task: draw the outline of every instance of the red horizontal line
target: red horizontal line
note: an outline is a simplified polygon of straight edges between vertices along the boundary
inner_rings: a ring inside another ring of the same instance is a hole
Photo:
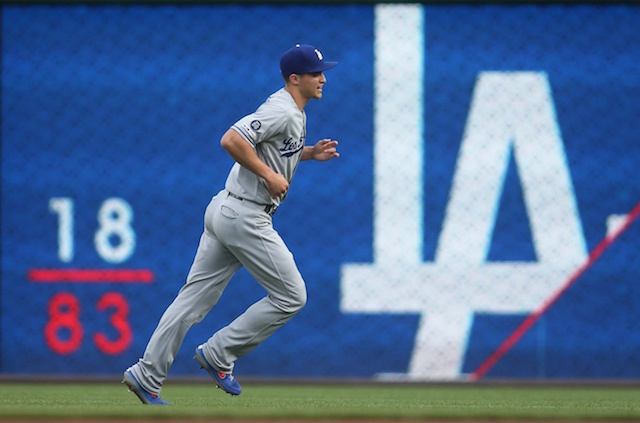
[[[39,283],[152,283],[154,279],[154,275],[152,271],[145,269],[32,269],[28,271],[27,277],[29,281]]]

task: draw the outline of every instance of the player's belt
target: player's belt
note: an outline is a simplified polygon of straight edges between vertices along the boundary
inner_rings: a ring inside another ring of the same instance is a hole
[[[278,206],[272,204],[270,205],[265,205],[253,202],[253,201],[243,198],[231,192],[227,191],[228,193],[228,197],[231,197],[241,201],[246,201],[248,205],[249,204],[254,204],[258,206],[263,207],[264,212],[271,216],[275,213]]]

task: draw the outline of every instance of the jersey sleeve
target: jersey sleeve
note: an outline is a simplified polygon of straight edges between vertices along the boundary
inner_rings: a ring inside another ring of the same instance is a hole
[[[266,103],[261,106],[253,113],[242,118],[232,126],[240,135],[254,147],[260,143],[271,138],[279,133],[284,131],[287,121],[287,114],[281,108],[276,105]]]

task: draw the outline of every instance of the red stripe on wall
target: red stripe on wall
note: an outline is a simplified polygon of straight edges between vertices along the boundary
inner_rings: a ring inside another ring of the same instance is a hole
[[[576,269],[557,291],[552,296],[547,299],[515,329],[493,353],[470,375],[471,380],[475,381],[483,377],[525,334],[552,305],[581,277],[583,273],[595,263],[609,246],[632,224],[634,220],[640,216],[640,201],[627,216],[621,226],[612,233],[607,235],[594,249],[590,254],[587,260],[581,266]]]
[[[152,283],[155,277],[152,271],[145,269],[32,269],[27,272],[27,277],[30,282],[41,283]]]

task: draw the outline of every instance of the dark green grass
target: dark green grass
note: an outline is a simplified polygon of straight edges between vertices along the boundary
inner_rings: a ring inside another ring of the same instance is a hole
[[[282,385],[246,384],[240,397],[231,397],[207,384],[166,384],[161,395],[174,405],[167,407],[144,406],[122,385],[115,381],[111,384],[52,383],[48,384],[22,383],[0,383],[0,420],[37,417],[60,418],[127,418],[218,419],[223,418],[246,419],[268,418],[273,419],[303,418],[316,419],[357,418],[370,420],[376,418],[411,419],[441,418],[456,419],[538,419],[542,420],[601,419],[640,419],[640,388],[628,386],[612,387],[470,385],[396,385],[390,384],[368,385]]]

